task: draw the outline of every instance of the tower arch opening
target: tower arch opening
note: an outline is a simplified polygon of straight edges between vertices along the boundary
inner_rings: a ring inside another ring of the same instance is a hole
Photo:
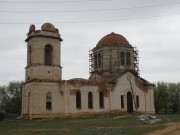
[[[124,51],[121,51],[120,53],[120,57],[121,65],[125,65],[125,55]]]
[[[32,51],[32,49],[31,45],[28,45],[28,49],[27,54],[28,55],[27,58],[27,63],[28,61],[27,65],[30,66],[32,62],[31,63],[32,60],[31,59],[32,55],[31,57],[32,53],[31,55]]]
[[[131,56],[130,52],[127,52],[126,55],[126,62],[127,66],[130,66],[131,64]]]
[[[44,55],[45,58],[44,63],[45,61],[45,65],[51,66],[53,63],[53,49],[52,45],[48,44],[45,46],[44,53],[45,57]]]

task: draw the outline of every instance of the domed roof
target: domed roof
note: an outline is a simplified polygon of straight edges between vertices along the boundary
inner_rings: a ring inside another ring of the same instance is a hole
[[[117,34],[113,32],[105,36],[98,42],[97,46],[104,46],[108,45],[106,46],[115,44],[120,45],[129,45],[129,43],[126,38],[119,34]]]
[[[50,31],[55,32],[56,30],[56,28],[54,27],[55,26],[50,23],[44,23],[41,27],[42,30],[45,31]]]

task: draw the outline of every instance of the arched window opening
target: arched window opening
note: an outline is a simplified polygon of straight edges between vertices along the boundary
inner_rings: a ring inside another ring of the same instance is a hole
[[[77,91],[76,94],[76,108],[79,109],[81,108],[81,95],[80,91]]]
[[[45,52],[44,50],[45,56],[45,65],[52,65],[53,58],[52,60],[53,54],[53,49],[51,45],[46,45],[45,48]]]
[[[94,57],[94,65],[95,63],[94,67],[97,68],[97,53]]]
[[[121,52],[120,55],[121,65],[125,65],[125,56],[124,52]]]
[[[98,57],[98,67],[101,67],[101,54],[99,52]]]
[[[28,61],[28,65],[31,65],[31,56],[32,58],[31,54],[32,52],[31,45],[29,45],[28,48],[28,54],[27,52],[28,56],[27,55],[28,60],[26,61]]]
[[[128,51],[126,54],[126,61],[127,65],[131,66],[129,65],[131,65],[131,60],[130,53]]]
[[[121,108],[124,108],[124,97],[125,96],[121,95]]]
[[[139,96],[137,94],[136,99],[137,108],[139,108]]]
[[[99,104],[100,108],[104,108],[104,96],[103,92],[100,92],[99,95]]]
[[[88,95],[88,108],[91,109],[93,108],[93,97],[92,92],[89,92]]]
[[[52,109],[52,96],[51,92],[48,92],[46,95],[46,109],[48,110]]]

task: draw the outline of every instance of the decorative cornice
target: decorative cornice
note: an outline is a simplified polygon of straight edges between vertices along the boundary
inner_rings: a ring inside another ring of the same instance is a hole
[[[57,36],[43,35],[29,35],[25,41],[28,42],[31,38],[36,37],[40,37],[51,38],[58,39],[60,42],[63,41],[60,37],[59,35],[57,38]]]
[[[30,68],[28,67],[39,66],[52,67],[56,67],[63,68],[59,65],[54,65],[48,66],[50,65],[37,64],[32,64],[30,65],[25,67],[25,69]]]
[[[54,80],[42,79],[38,79],[34,78],[36,79],[32,79],[25,82],[25,84],[33,82],[43,82],[56,83],[60,83],[62,81],[60,80]]]

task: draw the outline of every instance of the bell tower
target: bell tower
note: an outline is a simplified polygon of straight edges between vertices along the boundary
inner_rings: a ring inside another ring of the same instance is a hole
[[[31,25],[29,31],[27,38],[25,41],[27,42],[27,58],[26,77],[26,82],[33,81],[59,81],[61,80],[61,70],[60,47],[60,43],[62,40],[60,37],[58,29],[56,29],[53,25],[49,23],[46,23],[42,25],[41,30],[35,30],[35,25]]]
[[[58,94],[59,94],[60,85],[59,85],[62,78],[62,72],[60,53],[61,55],[61,42],[62,40],[59,33],[59,30],[55,28],[52,24],[48,23],[46,23],[41,26],[41,30],[37,30],[35,29],[35,25],[31,25],[28,32],[26,41],[27,43],[27,65],[25,69],[25,83],[24,88],[22,94],[22,114],[24,114],[28,115],[32,117],[38,117],[38,114],[41,113],[47,114],[52,113],[58,103],[57,102],[53,102],[53,97]]]

